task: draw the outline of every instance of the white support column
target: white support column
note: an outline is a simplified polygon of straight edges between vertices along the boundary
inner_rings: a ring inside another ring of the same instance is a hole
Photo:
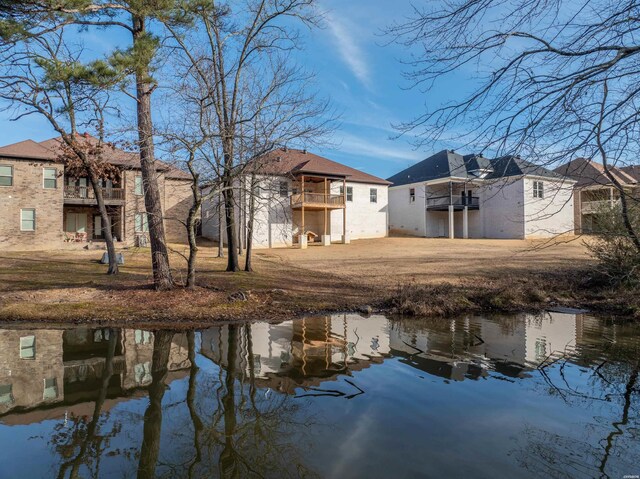
[[[468,206],[465,206],[463,212],[463,237],[464,239],[468,239],[469,235],[468,230]]]
[[[450,240],[455,238],[454,219],[454,205],[450,204],[452,205],[449,205],[449,226],[449,236]]]

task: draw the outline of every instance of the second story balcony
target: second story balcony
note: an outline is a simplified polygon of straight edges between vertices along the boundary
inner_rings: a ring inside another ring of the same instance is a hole
[[[97,204],[94,191],[92,187],[71,185],[64,185],[64,201],[66,204],[89,205],[95,205]],[[123,188],[101,188],[102,194],[105,204],[112,205],[119,205],[124,203],[125,197]]]
[[[466,207],[470,210],[479,210],[479,197],[471,196],[448,196],[443,196],[431,197],[426,199],[426,209],[433,211],[447,211],[452,205],[456,211],[462,210]]]
[[[305,192],[291,195],[290,198],[291,209],[299,209],[303,207],[310,210],[317,209],[341,209],[345,208],[345,200],[344,195],[340,194],[313,193]]]
[[[620,208],[621,204],[620,199],[615,199],[611,200],[605,200],[583,201],[581,203],[581,214],[590,214],[605,213],[610,210],[616,208]]]

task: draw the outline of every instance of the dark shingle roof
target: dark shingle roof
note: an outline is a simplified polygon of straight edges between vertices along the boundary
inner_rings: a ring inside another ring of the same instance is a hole
[[[506,177],[527,175],[563,179],[561,175],[522,159],[514,156],[507,156],[495,159],[488,159],[479,154],[461,155],[450,150],[443,150],[387,179],[396,186],[439,179],[452,178],[476,179],[480,178],[493,179]]]
[[[535,176],[562,180],[566,178],[566,176],[553,171],[525,160],[519,157],[509,155],[490,160],[494,171],[486,177],[489,179],[494,179],[517,176]]]

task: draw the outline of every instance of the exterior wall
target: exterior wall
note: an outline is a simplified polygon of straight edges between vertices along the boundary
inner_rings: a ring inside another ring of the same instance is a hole
[[[0,386],[11,386],[12,401],[0,404],[0,415],[14,408],[32,408],[46,403],[57,402],[63,400],[64,390],[64,373],[62,347],[62,330],[1,330],[0,336]],[[21,359],[20,354],[20,337],[35,336],[35,354],[33,359]],[[57,393],[56,397],[45,398],[44,393],[45,380],[55,378]]]
[[[427,220],[425,205],[425,186],[421,183],[415,183],[396,187],[392,187],[388,188],[389,228],[390,232],[410,235],[415,236],[433,236],[425,223]],[[415,188],[416,196],[415,202],[410,202],[409,192],[411,188]]]
[[[292,245],[294,237],[298,232],[301,221],[301,210],[291,210],[289,197],[280,197],[279,192],[280,181],[288,181],[288,195],[292,192],[293,185],[291,181],[282,177],[264,177],[259,186],[264,198],[257,201],[254,225],[254,248],[284,247]],[[353,202],[347,202],[347,233],[351,239],[378,238],[387,236],[388,187],[384,185],[373,185],[347,182],[347,186],[353,187]],[[202,193],[207,197],[203,203],[202,214],[202,236],[218,241],[218,195],[211,196],[209,190]],[[343,232],[343,209],[337,209],[328,211],[329,222],[327,230],[333,241],[341,241]],[[324,211],[315,211],[305,210],[305,228],[317,234],[319,240],[324,231]],[[249,200],[247,195],[236,209],[236,217],[239,224],[246,219],[244,215]],[[370,203],[369,188],[377,188],[377,203]],[[331,186],[331,194],[338,194],[343,182],[334,182]],[[226,241],[226,234],[223,230],[223,241]]]
[[[353,188],[353,201],[346,204],[347,235],[353,240],[357,239],[380,238],[388,236],[388,207],[389,203],[388,186],[376,184],[352,183],[347,181],[346,185]],[[341,240],[343,229],[343,210],[331,210],[330,215],[330,233],[332,241],[337,241]],[[377,188],[377,203],[370,203],[370,188]],[[334,182],[331,188],[331,194],[339,193],[340,182]]]
[[[165,205],[164,203],[165,230],[168,241],[172,242],[187,243],[187,232],[184,224],[187,219],[189,210],[193,203],[193,194],[191,188],[191,182],[188,180],[180,180],[168,178],[165,181]]]
[[[549,237],[564,234],[574,234],[574,206],[573,183],[525,177],[523,180],[524,190],[525,237]],[[543,181],[544,198],[533,198],[533,185],[534,181]]]
[[[13,167],[13,185],[8,187],[0,187],[0,250],[15,250],[46,249],[60,244],[63,238],[63,223],[62,219],[63,203],[63,176],[58,177],[57,188],[53,189],[44,189],[43,184],[43,167],[56,167],[61,176],[63,169],[62,165],[49,162],[0,158],[0,165],[8,165]],[[36,223],[35,231],[21,231],[21,223],[20,210],[27,208],[35,209]]]
[[[524,182],[522,178],[513,180],[497,180],[488,184],[479,191],[481,215],[484,227],[483,237],[499,239],[524,239],[525,235],[524,200]]]

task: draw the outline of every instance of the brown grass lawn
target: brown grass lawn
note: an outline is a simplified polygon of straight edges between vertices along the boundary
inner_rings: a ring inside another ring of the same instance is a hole
[[[255,273],[224,273],[226,260],[214,257],[217,250],[210,242],[201,245],[198,276],[199,286],[193,290],[178,288],[169,292],[156,292],[151,287],[149,251],[145,249],[129,249],[124,251],[126,263],[118,276],[105,276],[106,266],[99,264],[100,250],[0,253],[0,320],[72,322],[145,321],[150,323],[176,321],[183,325],[241,318],[256,319],[280,319],[310,312],[348,310],[367,304],[378,306],[398,306],[397,296],[403,295],[403,301],[422,303],[420,308],[403,307],[395,308],[413,314],[453,314],[469,309],[485,308],[504,309],[539,307],[549,303],[584,305],[587,300],[579,291],[579,279],[589,267],[590,261],[582,241],[546,243],[532,241],[490,240],[454,240],[399,237],[356,241],[349,245],[311,246],[305,251],[294,249],[256,250],[254,262]],[[183,281],[185,262],[178,253],[187,251],[183,245],[173,245],[172,265],[176,280]],[[239,291],[246,292],[247,301],[232,298]],[[464,300],[454,301],[464,291]],[[599,302],[612,303],[601,296]],[[405,293],[407,288],[412,288],[408,297]],[[493,300],[483,303],[490,295]]]

